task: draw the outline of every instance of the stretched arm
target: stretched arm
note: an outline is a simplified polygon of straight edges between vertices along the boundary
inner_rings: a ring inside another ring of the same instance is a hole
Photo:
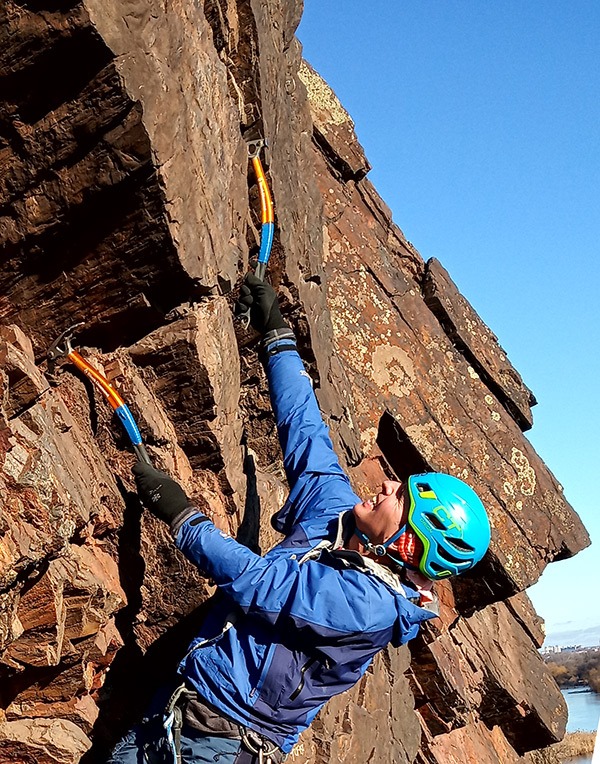
[[[282,319],[274,290],[267,284],[249,275],[242,289],[241,304],[249,309],[253,326],[263,333],[262,345],[263,357],[268,378],[271,401],[284,458],[284,465],[290,489],[290,496],[277,529],[287,533],[297,522],[320,518],[323,522],[355,504],[358,500],[354,493],[334,451],[328,430],[323,421],[310,379],[297,352],[294,334]]]
[[[311,641],[318,644],[320,639],[327,641],[333,636],[354,635],[358,639],[370,642],[375,634],[384,634],[383,643],[389,641],[390,631],[398,616],[394,597],[384,585],[376,584],[367,576],[356,571],[344,576],[337,570],[315,562],[300,563],[288,557],[264,558],[255,554],[219,530],[209,521],[193,524],[196,515],[190,513],[188,518],[173,528],[177,546],[233,600],[244,612],[257,616],[270,623],[294,627],[309,633]],[[421,620],[422,614],[406,600],[407,612],[406,629],[412,633],[412,618]]]
[[[319,408],[310,379],[295,348],[290,348],[267,358],[266,364],[271,400],[284,459],[284,465],[290,489],[290,494],[282,515],[279,529],[286,533],[298,522],[319,521],[323,524],[359,501],[352,489],[347,476],[341,467]]]
[[[338,570],[311,560],[300,565],[297,560],[285,555],[267,559],[257,555],[221,531],[200,511],[192,506],[180,486],[164,473],[140,461],[134,468],[139,494],[146,507],[161,519],[169,523],[177,545],[183,553],[219,586],[244,612],[254,614],[273,624],[284,621],[310,633],[312,641],[329,640],[332,635],[353,635],[358,639],[374,642],[376,634],[386,643],[390,639],[392,626],[397,622],[395,639],[402,643],[415,636],[419,621],[434,616],[404,599],[392,595],[383,584],[373,582],[369,576],[357,571],[347,571],[344,576]]]

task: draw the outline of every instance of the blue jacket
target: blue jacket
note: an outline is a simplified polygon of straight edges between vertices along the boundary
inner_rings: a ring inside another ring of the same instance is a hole
[[[178,669],[204,699],[230,718],[261,733],[287,753],[329,698],[353,686],[365,672],[375,654],[389,643],[400,646],[415,636],[421,621],[434,615],[410,601],[417,593],[406,587],[403,593],[369,571],[327,551],[302,561],[308,552],[335,540],[341,516],[359,501],[340,466],[318,407],[309,378],[295,349],[269,356],[267,366],[270,392],[290,490],[289,499],[273,519],[273,526],[286,537],[261,558],[191,511],[175,529],[176,544],[197,567],[212,578],[226,596],[207,621]],[[233,613],[226,629],[222,627],[228,613]]]

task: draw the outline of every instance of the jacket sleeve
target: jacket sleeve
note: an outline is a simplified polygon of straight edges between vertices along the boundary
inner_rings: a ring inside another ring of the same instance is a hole
[[[396,599],[384,585],[372,581],[370,577],[357,571],[351,571],[345,575],[334,569],[313,560],[299,565],[296,560],[286,557],[267,559],[255,554],[218,529],[208,520],[195,525],[193,515],[180,526],[176,536],[176,543],[183,553],[217,584],[244,612],[285,627],[293,626],[307,632],[314,643],[330,640],[332,636],[352,635],[356,639],[387,642],[392,638],[391,631],[400,631],[400,644],[416,635],[419,622],[432,616],[401,597],[402,614],[398,612]]]
[[[330,520],[359,501],[341,467],[319,409],[310,378],[298,354],[294,349],[267,357],[266,366],[271,400],[284,460],[284,465],[290,489],[289,500],[273,522],[277,530],[288,535],[297,523],[326,524]],[[313,534],[318,529],[312,527]]]

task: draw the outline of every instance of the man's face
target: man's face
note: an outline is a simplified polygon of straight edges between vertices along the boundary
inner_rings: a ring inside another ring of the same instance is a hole
[[[387,480],[382,483],[380,492],[371,499],[367,499],[355,505],[353,511],[357,528],[366,535],[373,544],[383,543],[399,530],[404,523],[408,510],[409,502],[407,488],[402,482]]]

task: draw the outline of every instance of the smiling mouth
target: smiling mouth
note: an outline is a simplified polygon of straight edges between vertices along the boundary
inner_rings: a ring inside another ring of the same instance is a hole
[[[363,506],[367,507],[373,510],[377,509],[382,503],[386,499],[391,497],[384,494],[379,493],[363,501]]]

